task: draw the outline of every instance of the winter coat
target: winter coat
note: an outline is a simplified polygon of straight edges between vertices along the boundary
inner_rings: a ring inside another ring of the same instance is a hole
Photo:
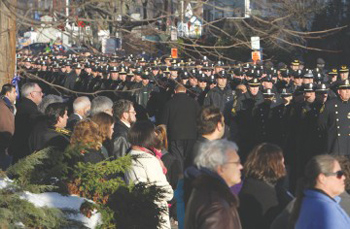
[[[164,199],[157,203],[158,205],[167,209],[162,215],[161,218],[166,221],[158,228],[170,228],[169,213],[167,207],[167,202],[173,198],[173,190],[171,186],[168,182],[160,164],[159,160],[154,156],[150,154],[143,151],[136,150],[132,150],[128,153],[132,156],[138,157],[132,161],[132,165],[130,170],[125,173],[125,177],[128,182],[138,183],[141,182],[147,183],[151,185],[155,185],[162,188],[165,192]]]
[[[298,219],[295,228],[298,229],[348,229],[350,228],[350,219],[349,217],[339,204],[340,200],[340,197],[335,197],[334,199],[330,197],[321,191],[317,190],[313,190],[309,189],[304,191],[304,196],[301,207]]]
[[[200,108],[198,103],[195,100],[184,93],[178,93],[173,96],[173,98],[166,103],[163,111],[161,120],[161,124],[166,124],[169,138],[171,141],[176,140],[181,140],[196,139],[197,134],[197,130],[196,123],[198,113]]]
[[[9,146],[10,140],[14,133],[15,127],[15,120],[13,112],[10,109],[4,100],[0,98],[0,153],[3,152]]]
[[[114,127],[114,132],[112,138],[112,158],[115,159],[126,155],[131,146],[127,139],[127,136],[129,131],[129,127],[128,127],[123,123],[119,120],[117,120]]]
[[[37,105],[31,100],[27,98],[22,98],[21,102],[17,105],[17,111],[15,119],[15,132],[11,144],[9,151],[13,153],[14,158],[14,162],[15,162],[24,157],[30,154],[29,149],[28,139],[30,134],[37,122],[43,115],[38,109]]]
[[[193,184],[194,188],[186,208],[185,219],[185,229],[195,229],[199,228],[204,229],[225,229],[229,228],[240,229],[241,227],[239,216],[237,210],[238,204],[238,198],[232,194],[226,183],[221,179],[205,174],[197,177]]]
[[[266,229],[270,228],[271,223],[276,217],[285,207],[292,199],[293,197],[287,193],[288,192],[279,185],[274,185],[261,180],[256,179],[252,178],[248,178],[243,181],[243,185],[241,190],[239,194],[240,204],[239,212],[243,228],[252,229],[258,228],[262,229],[266,228]]]

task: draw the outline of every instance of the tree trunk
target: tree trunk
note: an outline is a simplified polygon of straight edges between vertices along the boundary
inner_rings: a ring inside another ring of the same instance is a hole
[[[10,83],[13,77],[15,72],[16,40],[16,15],[12,14],[11,13],[4,2],[0,0],[0,60],[0,88],[3,84]],[[10,5],[16,5],[17,0],[12,0]]]

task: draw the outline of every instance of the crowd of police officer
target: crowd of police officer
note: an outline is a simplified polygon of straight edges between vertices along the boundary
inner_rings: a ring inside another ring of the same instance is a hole
[[[295,174],[299,174],[306,161],[315,155],[325,153],[350,155],[350,107],[349,100],[350,96],[349,69],[345,65],[327,72],[324,60],[319,58],[316,66],[309,66],[298,60],[294,60],[288,65],[281,63],[275,66],[270,62],[249,64],[245,63],[226,64],[222,61],[211,61],[206,57],[195,60],[166,57],[145,60],[141,57],[137,58],[132,55],[126,56],[96,56],[84,54],[60,55],[18,56],[18,71],[21,76],[20,84],[29,80],[33,80],[39,83],[45,95],[58,93],[71,98],[80,94],[97,95],[104,95],[109,97],[114,101],[122,98],[132,100],[138,107],[138,116],[151,119],[157,122],[164,104],[171,98],[178,83],[186,86],[188,95],[196,99],[201,106],[212,105],[219,107],[224,114],[226,126],[226,137],[237,142],[240,148],[241,158],[245,159],[248,152],[257,144],[264,142],[271,142],[279,145],[284,149],[286,164],[293,164],[296,169]]]

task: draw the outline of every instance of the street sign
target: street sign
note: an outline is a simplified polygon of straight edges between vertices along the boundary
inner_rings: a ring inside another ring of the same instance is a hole
[[[177,41],[178,37],[177,34],[177,30],[176,29],[172,29],[171,32],[171,41]]]
[[[251,48],[254,50],[260,50],[260,37],[256,36],[252,37],[251,38]]]
[[[178,59],[178,52],[177,48],[172,48],[171,50],[171,54],[172,58],[176,59],[177,57]]]
[[[258,62],[256,61],[261,60],[261,55],[260,51],[252,51],[251,56],[251,57],[254,62]]]

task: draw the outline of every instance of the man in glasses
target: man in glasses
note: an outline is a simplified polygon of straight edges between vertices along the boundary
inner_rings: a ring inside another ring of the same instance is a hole
[[[215,140],[204,143],[195,159],[195,163],[201,175],[197,177],[193,183],[194,188],[187,205],[185,219],[185,228],[189,229],[196,228],[213,228],[220,229],[233,228],[237,229],[242,228],[237,210],[238,200],[236,196],[231,193],[230,187],[241,182],[241,171],[243,167],[241,164],[239,156],[237,152],[238,148],[235,143],[225,140]]]
[[[30,134],[34,127],[37,121],[43,114],[38,110],[38,106],[41,102],[43,97],[43,93],[41,87],[36,83],[30,82],[25,84],[21,88],[21,98],[19,103],[17,107],[17,111],[15,119],[15,131],[9,151],[13,154],[13,162],[15,163],[20,159],[28,155],[29,151],[28,139]]]

